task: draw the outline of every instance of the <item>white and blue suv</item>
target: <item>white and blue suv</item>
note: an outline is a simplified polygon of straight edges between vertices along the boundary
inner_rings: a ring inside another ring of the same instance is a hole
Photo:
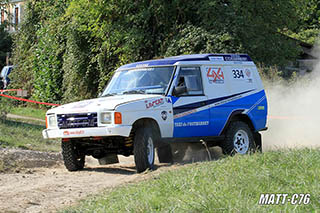
[[[262,148],[260,131],[266,130],[267,110],[267,102],[265,92],[255,64],[247,54],[193,54],[139,62],[125,65],[116,70],[111,80],[99,98],[66,104],[50,110],[46,113],[47,127],[43,132],[43,138],[62,138],[62,152],[66,168],[70,171],[83,169],[86,155],[90,155],[98,159],[100,163],[117,162],[117,155],[120,154],[125,156],[134,155],[137,172],[141,172],[154,166],[155,148],[160,162],[172,162],[172,156],[170,144],[176,142],[185,142],[196,143],[204,140],[209,146],[219,145],[225,154],[245,154]]]

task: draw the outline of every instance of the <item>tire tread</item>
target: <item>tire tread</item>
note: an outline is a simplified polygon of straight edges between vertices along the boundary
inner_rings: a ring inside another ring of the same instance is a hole
[[[77,171],[83,169],[84,167],[85,156],[82,156],[79,161],[77,154],[77,150],[75,148],[73,143],[71,142],[62,142],[61,144],[62,150],[62,154],[64,162],[64,164],[68,171]]]

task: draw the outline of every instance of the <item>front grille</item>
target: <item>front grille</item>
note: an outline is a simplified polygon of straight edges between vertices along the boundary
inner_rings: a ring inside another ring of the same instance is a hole
[[[58,125],[59,129],[79,128],[86,128],[93,127],[97,127],[97,113],[79,113],[75,114],[58,114],[57,117]]]

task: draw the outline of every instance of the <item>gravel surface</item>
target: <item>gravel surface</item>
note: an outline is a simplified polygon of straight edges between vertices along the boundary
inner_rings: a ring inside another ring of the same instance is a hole
[[[65,169],[60,153],[54,153],[14,149],[0,149],[0,160],[17,168],[8,173],[0,173],[0,212],[55,212],[60,209],[76,204],[79,200],[98,193],[110,188],[155,177],[164,171],[175,169],[183,165],[177,164],[172,165],[156,163],[156,170],[140,174],[136,174],[133,156],[129,157],[118,156],[120,163],[116,164],[102,166],[98,165],[98,161],[91,157],[86,157],[86,165],[84,170],[76,172],[69,172]],[[192,149],[187,149],[186,154],[189,158],[184,157],[183,161],[187,162],[194,161],[198,161],[193,157],[201,155],[204,156],[202,160],[208,160],[207,151],[198,149],[199,147],[195,149],[194,154],[191,154]],[[217,155],[213,152],[213,160]]]

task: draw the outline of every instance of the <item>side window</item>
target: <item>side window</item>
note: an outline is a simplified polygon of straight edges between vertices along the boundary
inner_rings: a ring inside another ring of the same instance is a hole
[[[203,87],[202,83],[201,72],[200,67],[181,67],[180,70],[178,78],[177,86],[186,86],[188,91],[181,95],[183,96],[190,95],[203,95]]]

